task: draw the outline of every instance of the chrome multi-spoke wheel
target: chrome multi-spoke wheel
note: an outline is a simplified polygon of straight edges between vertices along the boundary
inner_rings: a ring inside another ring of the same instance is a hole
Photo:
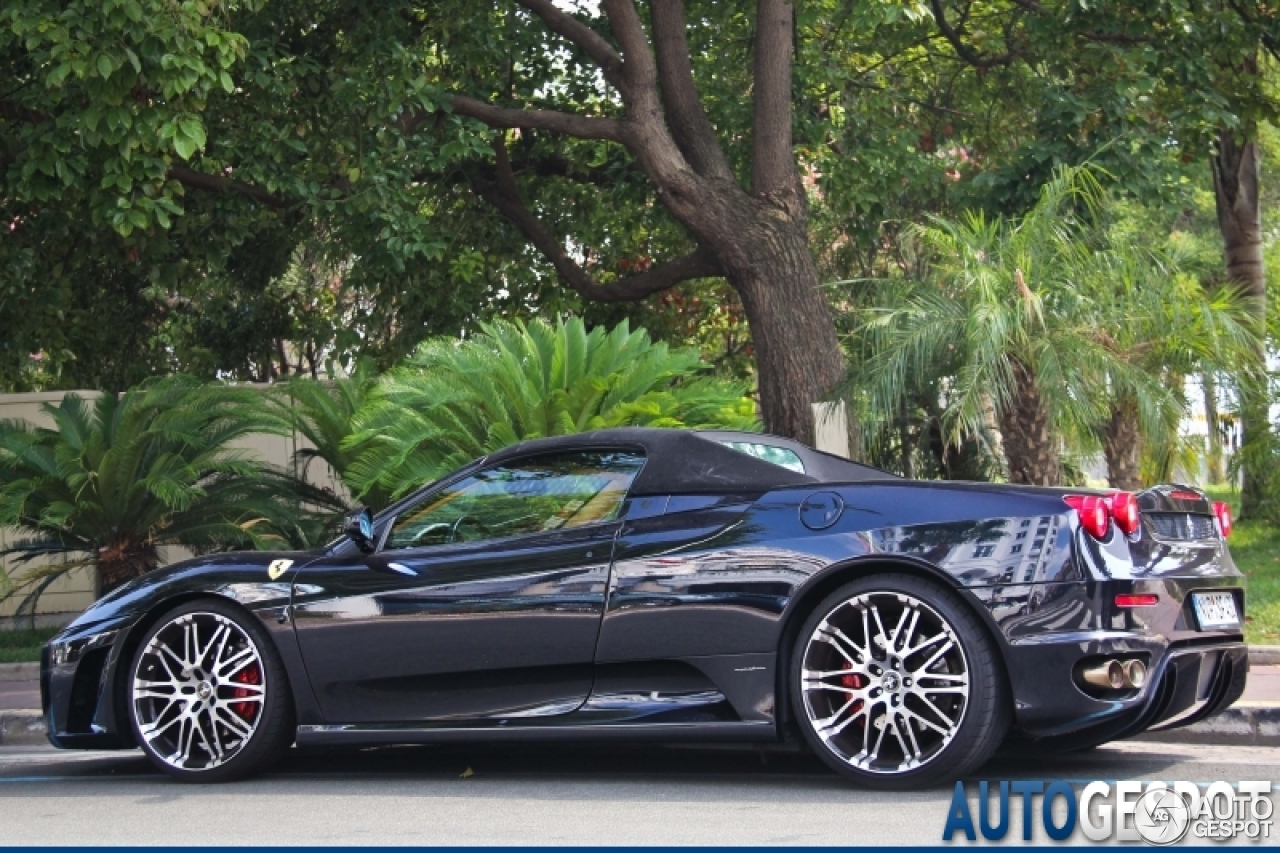
[[[186,604],[161,617],[144,639],[134,658],[129,696],[136,739],[156,764],[178,778],[217,781],[241,776],[267,765],[291,742],[290,721],[292,707],[284,674],[270,639],[252,617],[225,603],[209,601]]]
[[[806,736],[832,766],[868,784],[897,788],[915,779],[925,783],[951,776],[956,769],[985,759],[997,746],[1009,722],[996,662],[977,620],[946,591],[917,578],[871,577],[851,584],[822,602],[801,630],[793,663],[794,694]]]
[[[235,622],[218,613],[190,612],[177,617],[152,636],[139,657],[134,672],[132,697],[139,732],[153,751],[167,763],[184,770],[207,770],[217,767],[237,755],[256,731],[268,685],[262,655],[251,637]]]
[[[915,768],[934,758],[952,740],[966,712],[969,689],[967,664],[953,629],[932,607],[917,598],[901,593],[864,593],[844,602],[821,621],[807,643],[802,674],[805,710],[819,736],[844,760],[867,772],[896,773]]]

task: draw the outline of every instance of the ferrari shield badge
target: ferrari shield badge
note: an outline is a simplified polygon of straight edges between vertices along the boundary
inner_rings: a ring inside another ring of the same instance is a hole
[[[287,559],[281,559],[270,562],[268,569],[268,573],[271,580],[275,580],[282,576],[293,564],[294,561]]]

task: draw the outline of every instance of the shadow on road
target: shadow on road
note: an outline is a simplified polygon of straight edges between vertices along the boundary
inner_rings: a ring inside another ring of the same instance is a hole
[[[268,778],[347,783],[356,778],[379,780],[480,778],[554,782],[627,781],[722,781],[769,786],[784,778],[814,788],[843,787],[847,784],[810,753],[798,749],[648,745],[483,745],[409,746],[356,749],[293,749]],[[971,775],[975,779],[1111,779],[1157,776],[1180,761],[1182,756],[1160,744],[1132,744],[1121,750],[1108,747],[1064,755],[1001,755]],[[0,781],[46,777],[87,780],[117,778],[166,780],[138,751],[84,754],[32,749],[29,760],[0,751]]]

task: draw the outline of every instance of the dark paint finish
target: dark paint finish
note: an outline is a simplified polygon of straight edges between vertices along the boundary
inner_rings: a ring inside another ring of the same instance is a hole
[[[299,573],[293,608],[299,644],[326,719],[357,723],[446,720],[567,713],[584,704],[591,689],[593,664],[614,538],[621,523],[609,522],[567,530],[506,539],[317,560]]]
[[[151,621],[173,606],[192,598],[209,597],[230,600],[259,615],[280,654],[293,689],[295,709],[300,722],[319,722],[322,717],[312,695],[287,610],[292,593],[292,573],[318,554],[254,552],[212,556],[188,561],[152,573],[100,599],[50,642],[41,680],[49,685],[43,700],[50,739],[55,745],[82,748],[127,748],[134,745],[125,710],[126,680],[134,651]],[[73,685],[86,658],[74,657],[78,645],[110,631],[111,637],[108,653],[101,662],[91,700],[93,708],[86,721],[82,716],[72,725]],[[272,581],[267,567],[278,558],[295,561],[288,572]]]
[[[300,743],[372,743],[477,738],[629,737],[758,739],[779,737],[779,677],[794,629],[816,601],[840,583],[869,572],[910,572],[935,578],[975,609],[997,644],[1008,672],[1019,730],[1024,737],[1088,738],[1186,722],[1220,707],[1243,682],[1246,663],[1240,631],[1200,631],[1189,604],[1193,591],[1232,590],[1243,615],[1242,579],[1220,537],[1184,540],[1158,536],[1149,523],[1128,538],[1115,529],[1101,543],[1084,532],[1061,497],[1079,490],[877,479],[761,484],[740,472],[721,476],[722,490],[662,491],[663,480],[651,476],[649,494],[632,494],[619,521],[504,540],[369,554],[341,542],[322,554],[234,554],[195,560],[149,576],[97,604],[52,642],[44,694],[52,741],[67,747],[129,745],[128,725],[121,725],[122,668],[150,617],[186,597],[214,594],[257,612],[284,658],[297,705]],[[1143,690],[1099,699],[1076,687],[1072,672],[1086,658],[1116,655],[1143,656],[1153,675]],[[1143,510],[1212,515],[1208,501],[1175,496],[1188,489],[1171,485],[1142,493]],[[1122,592],[1156,593],[1154,608],[1119,608],[1113,601]],[[619,447],[645,449],[651,467],[658,444],[646,444],[645,431],[628,430]],[[272,582],[266,567],[277,558],[296,560],[288,573]],[[582,446],[610,447],[607,430],[582,439]],[[379,538],[398,506],[375,520]],[[490,458],[519,458],[514,450]]]

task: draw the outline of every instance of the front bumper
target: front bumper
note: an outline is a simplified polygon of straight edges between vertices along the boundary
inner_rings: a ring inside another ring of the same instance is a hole
[[[115,680],[122,645],[119,641],[126,633],[124,624],[110,622],[101,624],[89,624],[78,630],[69,629],[43,649],[41,664],[42,709],[49,741],[56,747],[68,749],[126,749],[134,745],[128,734],[122,734],[116,722],[116,692],[110,689]]]

